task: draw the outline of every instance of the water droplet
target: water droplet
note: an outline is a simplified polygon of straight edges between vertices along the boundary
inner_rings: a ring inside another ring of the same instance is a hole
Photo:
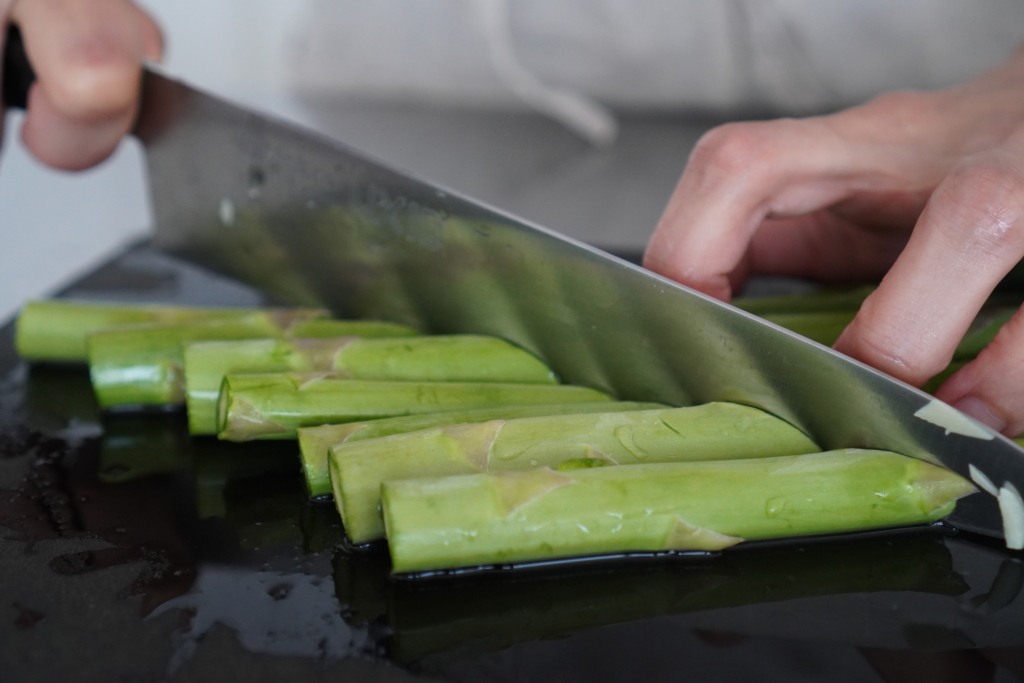
[[[223,197],[220,202],[218,212],[219,218],[222,224],[226,226],[230,226],[234,224],[236,216],[235,206],[231,199],[227,197]]]
[[[268,595],[274,600],[277,601],[281,600],[287,597],[292,589],[292,585],[287,583],[279,583],[272,586],[267,590]]]

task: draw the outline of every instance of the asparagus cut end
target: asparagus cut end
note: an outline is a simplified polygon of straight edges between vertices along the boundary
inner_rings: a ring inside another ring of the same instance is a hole
[[[286,435],[293,432],[292,428],[268,419],[249,402],[241,398],[235,397],[231,399],[229,408],[226,392],[222,392],[218,408],[220,423],[218,438],[233,441],[246,441],[252,439],[254,435],[260,436],[265,438],[273,435]]]
[[[942,518],[946,513],[941,512],[945,507],[953,505],[957,499],[979,491],[971,481],[947,469],[922,461],[916,461],[917,470],[910,478],[909,485],[920,488],[923,510],[930,515],[938,514]]]
[[[341,475],[339,469],[332,460],[329,460],[328,465],[329,486],[334,498],[336,508],[342,521],[343,526],[348,524],[346,518],[344,500],[344,493],[341,484]]]
[[[499,506],[505,517],[509,517],[518,510],[548,493],[573,483],[574,480],[547,467],[524,471],[505,471],[494,473],[496,490]]]
[[[718,551],[737,544],[745,540],[741,538],[720,533],[714,530],[693,525],[683,520],[677,514],[674,518],[665,541],[664,549],[675,551]]]
[[[90,368],[90,375],[97,401],[102,409],[125,405],[154,405],[184,403],[183,369],[180,363],[168,360],[154,362],[118,367],[95,365]]]
[[[364,422],[350,423],[300,428],[297,431],[300,453],[308,491],[311,498],[331,493],[331,484],[329,474],[329,455],[332,447],[346,442],[351,436],[367,427],[368,423]]]

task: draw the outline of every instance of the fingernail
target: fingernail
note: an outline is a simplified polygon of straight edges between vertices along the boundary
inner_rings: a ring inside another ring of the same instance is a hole
[[[980,399],[969,395],[962,398],[953,404],[953,407],[965,414],[990,427],[997,432],[1001,432],[1006,428],[1006,423],[994,414],[987,404]]]

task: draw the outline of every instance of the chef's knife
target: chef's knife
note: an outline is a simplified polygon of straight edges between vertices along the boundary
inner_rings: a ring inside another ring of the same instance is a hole
[[[1024,449],[920,391],[816,343],[586,245],[391,168],[313,132],[240,107],[147,69],[143,76],[143,96],[135,132],[145,146],[158,246],[202,265],[252,283],[293,303],[327,306],[340,315],[389,319],[413,324],[433,333],[495,333],[539,354],[565,381],[598,387],[625,399],[684,405],[719,400],[749,403],[781,416],[808,432],[823,448],[857,447],[886,449],[937,462],[980,483],[992,493],[1024,490]],[[984,493],[962,500],[949,520],[956,527],[995,536],[1004,535],[995,496]],[[9,104],[23,103],[31,77],[17,38],[8,41],[4,64],[4,97]],[[999,495],[1007,515],[1024,514],[1017,495]]]

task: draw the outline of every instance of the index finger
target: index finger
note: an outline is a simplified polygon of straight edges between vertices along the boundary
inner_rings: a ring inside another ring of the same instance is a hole
[[[644,266],[717,297],[727,300],[731,294],[729,276],[741,263],[753,237],[766,218],[798,218],[858,195],[917,192],[937,184],[936,170],[944,165],[939,134],[944,124],[933,99],[926,93],[891,93],[858,107],[828,116],[749,123],[728,124],[709,131],[698,143],[647,248]],[[893,121],[913,120],[912,135]]]
[[[961,338],[995,286],[1024,255],[1024,131],[1008,147],[970,158],[955,170],[936,188],[901,255],[834,346],[839,350],[912,384],[919,385],[946,366]]]
[[[64,169],[85,168],[105,158],[131,126],[136,110],[142,64],[145,59],[159,58],[161,49],[159,32],[152,20],[127,0],[19,0],[12,6],[11,17],[21,28],[27,53],[38,78],[30,90],[25,125],[21,134],[28,148],[44,163]]]

